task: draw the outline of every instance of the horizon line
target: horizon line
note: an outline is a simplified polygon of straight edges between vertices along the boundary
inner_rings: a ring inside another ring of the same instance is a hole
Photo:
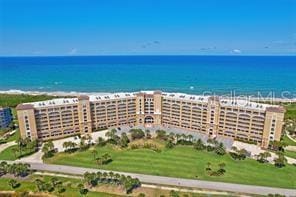
[[[151,56],[157,57],[155,56],[162,57],[171,57],[175,56],[194,57],[202,57],[206,56],[211,57],[296,57],[296,54],[248,54],[220,54],[216,55],[206,54],[205,55],[197,54],[192,55],[190,54],[177,54],[179,55],[173,54],[160,54],[162,55],[146,54],[141,55],[137,54],[133,55],[125,54],[109,54],[111,55],[105,54],[107,55],[37,55],[18,55],[20,56],[14,55],[4,56],[0,55],[0,58],[33,58],[60,57],[153,57]]]

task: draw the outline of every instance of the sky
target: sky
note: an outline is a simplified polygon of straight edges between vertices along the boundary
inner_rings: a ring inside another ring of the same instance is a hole
[[[296,0],[7,0],[6,0],[0,0],[0,56],[45,56],[90,55],[296,55]]]

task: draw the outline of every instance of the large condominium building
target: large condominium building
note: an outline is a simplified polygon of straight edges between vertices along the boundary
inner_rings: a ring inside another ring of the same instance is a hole
[[[268,147],[269,142],[275,140],[280,140],[284,116],[284,109],[279,106],[255,103],[244,100],[230,99],[208,96],[200,96],[177,93],[163,93],[159,91],[145,91],[136,93],[120,93],[101,96],[82,96],[75,98],[56,99],[38,102],[21,104],[17,106],[17,112],[21,134],[22,137],[28,137],[32,139],[44,140],[55,139],[77,134],[89,133],[98,130],[111,127],[120,127],[121,125],[153,127],[157,125],[174,127],[201,133],[214,137],[221,136],[242,140],[254,142],[263,147]]]
[[[12,116],[11,109],[8,107],[1,107],[0,105],[0,129],[6,128],[9,127],[9,126],[12,121]]]

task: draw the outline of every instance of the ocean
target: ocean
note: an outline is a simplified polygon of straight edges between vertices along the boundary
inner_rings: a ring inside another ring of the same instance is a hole
[[[282,93],[287,97],[296,97],[296,56],[75,56],[71,57],[0,57],[0,90],[5,91],[13,90],[49,92],[58,91],[71,92],[69,91],[82,92],[114,92],[148,90],[159,90],[171,92],[180,92],[196,94],[215,94],[222,95],[226,94],[245,95],[258,95],[258,91],[263,97],[273,93],[278,97],[282,97]]]

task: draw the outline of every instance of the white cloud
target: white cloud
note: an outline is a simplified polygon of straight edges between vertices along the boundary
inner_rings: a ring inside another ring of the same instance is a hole
[[[234,49],[230,52],[234,54],[238,54],[242,53],[242,51],[238,49]]]
[[[75,55],[77,52],[78,51],[77,48],[73,48],[67,53],[70,55]]]

